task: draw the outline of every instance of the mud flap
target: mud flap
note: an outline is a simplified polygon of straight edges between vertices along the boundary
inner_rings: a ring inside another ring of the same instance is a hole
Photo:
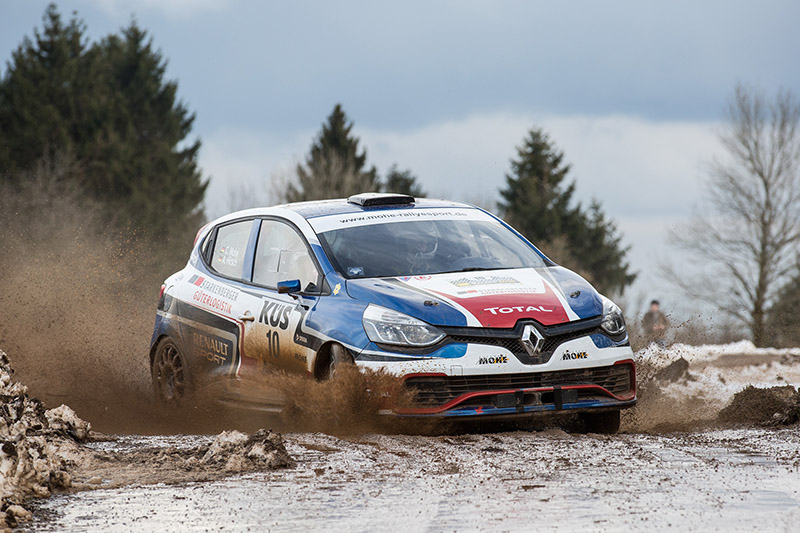
[[[496,408],[507,408],[514,407],[517,413],[521,413],[524,412],[524,393],[521,389],[512,393],[496,394],[494,402]]]
[[[555,386],[553,390],[555,410],[563,410],[564,403],[576,403],[578,400],[578,391],[573,389],[564,390],[559,386]]]

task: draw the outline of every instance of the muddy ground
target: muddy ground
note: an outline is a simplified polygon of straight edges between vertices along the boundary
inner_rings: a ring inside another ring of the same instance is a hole
[[[30,531],[173,530],[307,531],[312,530],[361,531],[388,530],[419,531],[542,531],[560,529],[592,531],[649,530],[793,531],[800,520],[800,436],[797,427],[774,429],[731,429],[663,434],[575,435],[556,429],[539,432],[514,432],[444,436],[367,435],[342,438],[316,433],[286,434],[285,443],[297,466],[202,483],[136,485],[52,497],[38,505]],[[156,437],[126,437],[114,445],[130,449],[169,444]],[[183,437],[179,445],[192,446],[205,437]]]
[[[403,434],[397,426],[375,417],[375,396],[365,395],[364,381],[355,378],[331,386],[282,379],[273,385],[289,396],[295,415],[254,421],[252,417],[211,411],[166,419],[152,402],[147,356],[159,286],[166,275],[179,269],[191,243],[154,243],[109,233],[106,224],[79,200],[57,193],[15,202],[2,196],[3,255],[0,259],[0,347],[10,355],[16,376],[44,406],[30,401],[28,412],[43,427],[32,432],[29,444],[16,439],[31,429],[7,424],[0,449],[0,474],[29,488],[26,493],[52,497],[20,502],[33,510],[33,521],[22,527],[31,531],[342,530],[521,531],[563,529],[602,530],[796,530],[800,515],[799,428],[787,389],[767,394],[758,391],[771,387],[800,385],[800,351],[754,351],[751,345],[639,351],[640,404],[623,419],[622,432],[615,436],[580,435],[558,427],[533,431],[456,431],[438,436]],[[45,414],[65,403],[95,429],[87,444],[73,441],[74,431],[52,426]],[[222,430],[270,428],[284,435],[265,433],[254,439]],[[32,465],[41,476],[9,475],[7,465]],[[729,408],[734,394],[754,384],[745,402]],[[173,246],[182,260],[176,263],[159,252]],[[16,419],[21,410],[6,408],[5,417]]]
[[[506,428],[452,428],[444,435],[399,434],[390,426],[349,428],[356,410],[325,425],[318,416],[313,423],[325,426],[293,428],[281,417],[262,420],[284,430],[282,442],[291,459],[260,467],[237,462],[248,453],[233,453],[210,468],[199,463],[220,435],[116,435],[93,441],[73,464],[73,488],[33,504],[34,520],[23,529],[34,531],[167,530],[306,531],[310,530],[517,531],[568,529],[592,531],[647,530],[794,531],[800,519],[800,395],[792,384],[800,383],[800,354],[793,352],[761,352],[729,346],[640,351],[640,405],[624,414],[622,433],[612,436],[573,433],[568,419],[558,426],[510,431]],[[357,380],[335,384],[338,397],[351,398],[355,410],[364,386]],[[299,396],[311,396],[311,408],[322,409],[317,400],[332,392],[310,388]],[[252,425],[253,418],[229,418],[231,424]]]

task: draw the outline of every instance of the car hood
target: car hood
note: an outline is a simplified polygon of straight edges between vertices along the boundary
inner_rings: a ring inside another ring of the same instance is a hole
[[[554,325],[602,315],[603,304],[600,295],[582,277],[564,268],[555,266],[536,269],[531,268],[437,274],[433,275],[387,278],[351,279],[346,282],[347,293],[353,298],[399,311],[438,326],[455,326],[513,328],[519,319],[532,319],[544,325]]]

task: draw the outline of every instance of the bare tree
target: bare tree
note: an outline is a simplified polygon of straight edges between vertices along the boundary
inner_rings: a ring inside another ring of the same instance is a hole
[[[690,222],[671,233],[675,244],[691,253],[703,263],[705,274],[690,280],[680,276],[672,276],[673,280],[693,296],[704,299],[749,327],[753,342],[760,346],[768,342],[765,332],[765,318],[777,291],[797,269],[797,256],[800,245],[800,104],[795,95],[788,91],[779,91],[771,102],[760,92],[738,84],[733,98],[726,110],[726,123],[719,137],[729,156],[723,160],[717,160],[711,165],[705,209],[694,216]]]
[[[276,168],[270,175],[268,180],[256,182],[241,180],[232,180],[228,182],[224,205],[225,213],[259,207],[267,207],[286,202],[286,192],[290,184],[297,180],[293,168]]]

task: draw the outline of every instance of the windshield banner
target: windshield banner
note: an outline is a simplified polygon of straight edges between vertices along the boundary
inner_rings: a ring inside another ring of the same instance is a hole
[[[497,222],[493,217],[477,209],[465,208],[426,208],[422,209],[384,210],[350,214],[330,215],[307,219],[309,223],[318,234],[337,229],[388,223],[415,221],[454,220],[471,220]]]

